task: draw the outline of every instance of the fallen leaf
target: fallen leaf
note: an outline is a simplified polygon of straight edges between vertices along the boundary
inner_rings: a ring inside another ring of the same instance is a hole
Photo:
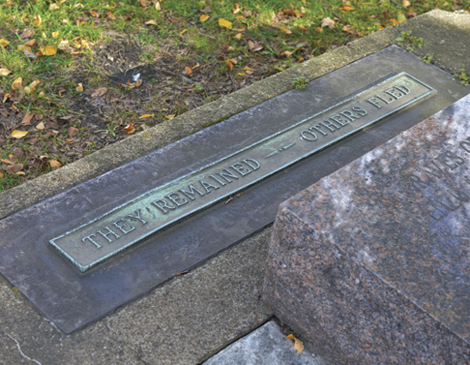
[[[19,171],[15,173],[17,174],[15,175],[19,175],[24,176],[26,175],[23,171]]]
[[[72,138],[76,136],[79,132],[79,129],[74,127],[70,127],[68,131],[69,133],[70,138]]]
[[[327,26],[331,29],[334,28],[335,24],[335,23],[331,18],[327,17],[322,20],[321,26],[323,29],[326,25]]]
[[[243,71],[254,71],[249,67],[247,66],[243,68]]]
[[[10,165],[7,167],[7,171],[12,174],[17,172],[23,169],[24,165],[22,164],[12,164],[14,165]]]
[[[84,8],[84,5],[82,3],[78,3],[73,6],[76,8],[81,7],[79,8]]]
[[[110,12],[106,12],[106,14],[108,18],[109,19],[114,20],[117,18]]]
[[[24,44],[28,46],[33,46],[36,42],[36,40],[34,39],[32,39],[28,41]]]
[[[0,76],[5,76],[9,75],[12,71],[11,71],[6,68],[0,68]]]
[[[346,5],[340,8],[343,12],[355,11],[356,9],[349,5]]]
[[[45,126],[43,122],[41,122],[36,126],[36,130],[37,129],[41,131],[45,129]]]
[[[231,22],[226,20],[222,18],[219,19],[219,24],[221,27],[225,27],[229,29],[232,29],[232,24]]]
[[[206,14],[202,14],[200,17],[200,21],[203,22],[207,21],[210,17],[210,16]]]
[[[41,16],[39,14],[35,16],[34,16],[32,24],[35,26],[39,26],[42,22]]]
[[[20,139],[27,135],[28,133],[29,132],[25,131],[14,130],[11,135],[13,138]]]
[[[201,9],[201,12],[211,12],[211,10],[210,6],[207,6],[203,9]]]
[[[34,114],[29,113],[29,111],[26,111],[26,113],[21,123],[23,125],[28,125],[32,124],[30,122],[34,115]]]
[[[3,102],[4,103],[10,98],[10,94],[9,93],[5,93],[4,95]]]
[[[253,42],[254,41],[249,41],[248,43],[248,47],[251,52],[255,52],[259,51],[263,49],[263,46],[262,46],[258,44]]]
[[[136,131],[133,125],[133,123],[132,123],[128,125],[124,128],[123,132],[129,134],[131,134],[135,132]]]
[[[33,28],[28,28],[26,29],[22,32],[22,33],[20,37],[24,39],[25,38],[29,38],[34,32]]]
[[[397,19],[399,23],[406,21],[406,18],[404,14],[400,13],[398,13]]]
[[[299,25],[298,28],[304,31],[308,31],[310,29],[308,27],[303,25]]]
[[[238,4],[235,4],[236,7],[233,9],[232,8],[232,13],[235,14],[236,14],[242,10],[239,6]]]
[[[319,27],[314,27],[314,28],[317,32],[322,33],[323,32],[323,28]]]
[[[229,61],[231,60],[227,60],[226,62],[231,72],[233,69],[233,64]]]
[[[142,115],[139,119],[143,119],[152,117],[155,115],[153,114],[146,114]]]
[[[147,25],[155,25],[158,23],[154,20],[150,20],[145,23]]]
[[[99,18],[100,14],[99,16],[99,13],[93,10],[89,10],[90,13],[93,17],[98,18]]]
[[[23,78],[19,77],[12,83],[12,89],[15,90],[19,88],[22,88],[22,79]]]
[[[51,167],[55,169],[56,169],[62,166],[62,165],[59,161],[55,160],[50,160],[48,161]]]
[[[0,39],[0,46],[5,47],[10,43],[10,42],[5,39],[1,38],[3,39]]]
[[[4,175],[1,171],[0,173],[0,177],[1,179]]]
[[[293,52],[287,51],[284,52],[280,54],[287,57],[290,57],[292,53]]]
[[[192,69],[190,67],[186,66],[185,69],[186,74],[189,76],[192,74]]]
[[[283,13],[290,16],[293,16],[294,14],[293,10],[289,9],[285,9],[284,11],[283,9]]]
[[[140,0],[140,3],[142,7],[148,7],[151,3],[150,1]]]
[[[57,50],[58,49],[54,46],[46,46],[45,51],[45,55],[50,56],[52,56],[56,54]]]
[[[52,3],[51,5],[50,3],[49,9],[51,10],[55,10],[59,9],[59,5],[54,3]]]
[[[237,33],[235,36],[235,38],[240,40],[242,37],[242,33]]]
[[[291,334],[284,339],[285,340],[290,339],[294,340],[294,349],[296,350],[297,354],[299,354],[304,351],[304,346],[302,342]]]
[[[36,58],[37,56],[29,50],[28,49],[24,49],[23,52],[28,58]]]
[[[285,27],[280,27],[280,30],[285,33],[288,34],[292,34],[292,31],[291,31]]]
[[[236,59],[232,58],[228,60],[230,61],[230,62],[235,65],[236,64],[238,63]]]
[[[84,89],[83,88],[82,82],[81,84],[80,82],[76,88],[77,91],[82,92],[83,92]]]
[[[200,66],[198,62],[196,65],[192,67],[193,70],[199,67]]]
[[[173,119],[176,115],[177,114],[173,114],[165,116],[165,118],[169,119]]]
[[[11,161],[7,159],[1,159],[0,161],[6,164],[10,165],[14,165],[14,162]]]
[[[159,1],[158,0],[155,4],[155,8],[158,12],[159,11],[161,10],[161,6]]]
[[[411,7],[411,5],[410,1],[406,0],[403,0],[402,3],[403,7],[408,8],[410,5]]]
[[[415,11],[411,11],[407,13],[406,12],[406,16],[412,17],[416,17],[417,16],[417,12]]]
[[[104,87],[102,87],[97,89],[92,93],[91,98],[96,98],[104,95],[107,91],[108,90]]]

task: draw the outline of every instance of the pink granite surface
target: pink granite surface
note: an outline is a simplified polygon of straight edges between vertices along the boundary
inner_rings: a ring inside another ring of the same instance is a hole
[[[467,96],[281,204],[276,221],[269,255],[264,297],[279,318],[298,330],[318,345],[335,354],[337,364],[470,364],[470,96]]]

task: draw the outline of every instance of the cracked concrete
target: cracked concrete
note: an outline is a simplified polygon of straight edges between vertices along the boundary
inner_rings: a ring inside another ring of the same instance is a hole
[[[88,327],[66,336],[31,306],[27,299],[5,280],[0,277],[0,364],[155,364],[199,364],[230,343],[258,327],[271,318],[272,312],[259,300],[265,273],[265,263],[270,232],[268,228],[228,249],[188,274],[168,281],[143,298],[138,299]],[[0,219],[123,164],[200,130],[212,122],[222,120],[289,90],[295,77],[302,76],[311,80],[393,44],[402,30],[412,30],[413,35],[424,38],[424,48],[415,50],[417,55],[434,54],[433,63],[449,72],[464,68],[470,71],[470,14],[433,11],[422,16],[365,37],[243,89],[228,96],[110,146],[83,159],[15,188],[0,194]]]

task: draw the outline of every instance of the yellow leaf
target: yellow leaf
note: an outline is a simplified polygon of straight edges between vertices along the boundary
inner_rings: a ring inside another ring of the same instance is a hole
[[[169,119],[173,119],[176,115],[177,114],[173,114],[165,116],[165,118]]]
[[[302,342],[291,334],[284,339],[285,340],[290,339],[294,340],[294,349],[296,350],[297,354],[299,354],[304,351],[304,346]]]
[[[12,71],[11,71],[6,68],[0,68],[0,76],[5,76],[9,75]]]
[[[291,34],[292,32],[290,30],[285,27],[280,27],[280,30],[287,34]]]
[[[159,1],[158,0],[155,4],[155,8],[158,12],[159,11],[161,10],[161,6]]]
[[[34,16],[32,24],[35,26],[39,26],[42,22],[41,16],[39,15],[35,15],[37,16]]]
[[[200,21],[203,22],[207,21],[210,17],[209,15],[205,14],[204,14],[200,16]]]
[[[50,160],[48,161],[51,167],[55,169],[56,169],[62,166],[60,162],[56,160]]]
[[[81,84],[80,82],[76,88],[77,91],[82,92],[83,92],[84,89],[83,88],[82,82]]]
[[[186,73],[188,74],[186,75],[191,75],[192,73],[192,69],[190,67],[186,66],[185,69]]]
[[[19,77],[13,82],[12,87],[12,89],[15,90],[18,88],[22,88],[22,79],[23,78]]]
[[[49,8],[50,10],[54,10],[59,9],[59,5],[57,4],[53,4],[55,3],[51,4],[50,4]]]
[[[43,122],[40,122],[36,127],[36,129],[40,130],[40,131],[44,130],[45,126]]]
[[[300,25],[297,27],[304,31],[308,31],[310,29],[308,27],[303,25]]]
[[[140,119],[142,119],[149,118],[154,116],[154,114],[145,114],[141,116]]]
[[[340,8],[343,12],[353,11],[357,10],[356,9],[349,5],[346,5]]]
[[[33,46],[36,42],[36,40],[34,39],[32,39],[28,41],[24,44],[27,46]]]
[[[18,175],[26,176],[25,175],[25,173],[23,171],[19,171],[15,173]]]
[[[136,131],[133,125],[133,123],[130,124],[129,124],[124,128],[123,132],[129,134],[131,134],[135,132]]]
[[[327,26],[331,29],[334,28],[335,24],[335,23],[331,18],[327,17],[322,20],[321,26],[323,29],[326,25]]]
[[[290,57],[292,53],[293,52],[286,51],[280,54],[287,57]]]
[[[78,3],[73,6],[76,8],[81,7],[79,8],[84,8],[84,5],[82,3]]]
[[[56,54],[57,50],[58,49],[54,46],[46,46],[45,51],[45,55],[52,56]]]
[[[233,58],[229,59],[230,62],[235,65],[236,63],[237,65],[237,60]]]
[[[99,13],[93,10],[89,10],[90,13],[93,17],[97,18],[99,17]]]
[[[222,18],[219,19],[219,24],[221,27],[225,27],[229,29],[232,29],[232,24],[231,22],[226,20]]]
[[[57,32],[52,32],[52,36],[54,39],[58,38],[59,34],[59,31],[55,31]]]
[[[406,0],[403,0],[402,3],[403,7],[408,8],[410,5],[411,7],[411,5],[410,1]]]
[[[254,71],[249,67],[247,66],[243,68],[243,71]]]
[[[198,62],[196,65],[192,67],[193,70],[199,67],[200,66]]]
[[[323,28],[319,27],[314,27],[314,28],[317,32],[322,33],[323,32]]]
[[[10,42],[4,39],[0,39],[0,46],[5,47],[10,43]]]
[[[233,64],[229,61],[231,60],[227,60],[226,62],[231,72],[233,69]]]
[[[14,165],[14,162],[11,161],[7,159],[1,159],[0,161],[6,164],[13,165]]]
[[[150,20],[145,23],[147,25],[155,25],[158,23],[154,20]]]
[[[1,171],[0,173],[0,177],[1,179],[4,175]]]
[[[242,37],[242,33],[237,33],[235,36],[235,38],[240,40]]]
[[[406,21],[406,18],[404,14],[400,13],[398,13],[397,19],[399,23]]]
[[[14,130],[11,135],[13,138],[20,139],[27,135],[28,133],[29,132],[25,131]]]
[[[110,12],[107,12],[106,14],[109,19],[114,20],[117,18]]]

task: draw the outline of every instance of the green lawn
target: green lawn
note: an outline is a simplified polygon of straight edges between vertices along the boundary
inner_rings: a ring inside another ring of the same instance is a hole
[[[196,1],[192,0],[130,1],[63,0],[56,2],[46,1],[0,0],[0,159],[0,192],[87,155],[109,144],[178,115],[350,41],[437,8],[449,11],[470,9],[470,0],[454,1],[341,1],[281,0],[263,1]],[[420,41],[405,33],[410,46],[419,46]],[[425,62],[433,62],[430,54]]]

